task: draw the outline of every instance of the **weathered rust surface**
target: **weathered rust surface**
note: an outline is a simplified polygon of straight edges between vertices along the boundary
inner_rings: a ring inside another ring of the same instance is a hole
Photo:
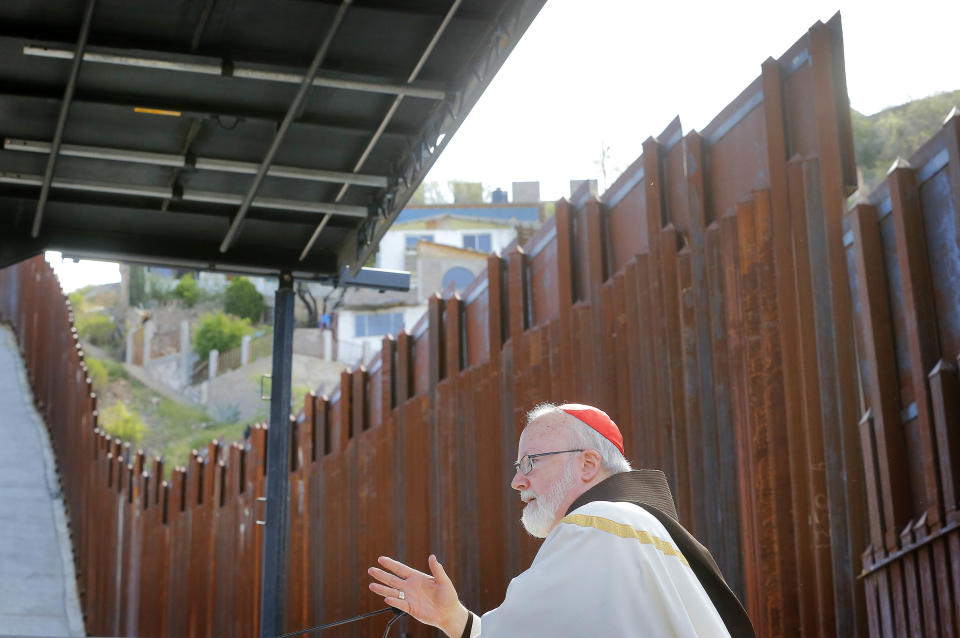
[[[679,120],[672,121],[600,199],[581,191],[526,243],[489,258],[486,271],[459,296],[431,296],[427,315],[409,331],[384,339],[381,354],[343,377],[330,396],[309,395],[291,427],[289,560],[285,628],[292,630],[375,609],[379,602],[366,592],[364,568],[386,553],[424,570],[429,552],[441,557],[468,607],[483,611],[499,604],[510,578],[526,567],[539,545],[519,529],[520,506],[508,483],[525,412],[543,400],[598,403],[620,424],[634,466],[663,468],[675,493],[680,519],[708,545],[763,636],[958,636],[960,631],[960,241],[960,117],[954,117],[879,189],[844,215],[845,199],[855,182],[839,20],[816,25],[781,57],[764,62],[759,76],[700,133],[683,134]],[[50,429],[70,516],[80,596],[90,635],[249,636],[258,630],[261,556],[266,429],[256,425],[240,444],[211,443],[163,482],[163,464],[103,434],[72,317],[50,268],[38,258],[0,272],[0,317],[14,325],[38,403]],[[337,630],[332,635],[377,636],[382,622]],[[413,637],[430,634],[424,627],[405,620],[400,628]]]

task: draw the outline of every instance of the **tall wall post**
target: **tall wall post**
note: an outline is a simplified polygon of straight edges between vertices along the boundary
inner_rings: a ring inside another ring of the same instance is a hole
[[[246,335],[242,337],[241,344],[241,366],[245,366],[249,363],[250,353],[250,345],[251,339],[250,335]]]
[[[149,320],[143,324],[144,331],[142,364],[145,369],[149,365],[150,360],[152,340],[155,330],[155,326],[153,320]]]
[[[265,527],[263,541],[264,560],[262,569],[260,638],[271,638],[282,633],[287,560],[287,534],[289,522],[288,492],[290,453],[290,415],[294,306],[293,276],[288,270],[280,275],[278,289],[275,294],[273,355],[270,420],[267,443]]]
[[[209,351],[208,356],[208,380],[212,380],[216,378],[218,370],[218,362],[219,354],[218,350],[214,349]]]
[[[137,331],[138,330],[132,329],[127,330],[126,339],[125,363],[129,365],[133,364],[134,356],[134,338]]]
[[[333,351],[333,332],[329,329],[324,329],[322,333],[323,353],[323,360],[332,361],[334,360]]]
[[[190,345],[190,335],[189,324],[187,320],[182,320],[180,326],[180,357],[181,383],[183,387],[189,386],[191,380],[190,357],[191,348]]]

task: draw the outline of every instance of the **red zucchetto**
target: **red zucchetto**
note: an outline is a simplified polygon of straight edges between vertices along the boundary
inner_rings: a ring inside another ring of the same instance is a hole
[[[596,431],[613,444],[623,455],[624,451],[622,435],[618,427],[604,411],[591,406],[580,404],[564,404],[558,408],[576,418]]]

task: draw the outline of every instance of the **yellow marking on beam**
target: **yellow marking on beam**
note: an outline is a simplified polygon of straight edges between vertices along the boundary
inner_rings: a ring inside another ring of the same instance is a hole
[[[178,117],[183,114],[179,111],[168,110],[162,109],[156,109],[141,107],[135,107],[134,110],[137,113],[171,116]]]

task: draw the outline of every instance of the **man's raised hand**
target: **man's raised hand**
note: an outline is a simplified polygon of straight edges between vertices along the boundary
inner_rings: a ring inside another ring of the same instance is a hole
[[[378,582],[370,583],[369,587],[371,591],[384,597],[385,603],[408,614],[423,623],[437,627],[453,638],[459,638],[468,618],[469,612],[460,602],[454,586],[436,557],[431,554],[427,562],[432,575],[425,574],[393,559],[383,556],[378,559],[378,563],[388,571],[374,567],[368,568],[368,574]]]

